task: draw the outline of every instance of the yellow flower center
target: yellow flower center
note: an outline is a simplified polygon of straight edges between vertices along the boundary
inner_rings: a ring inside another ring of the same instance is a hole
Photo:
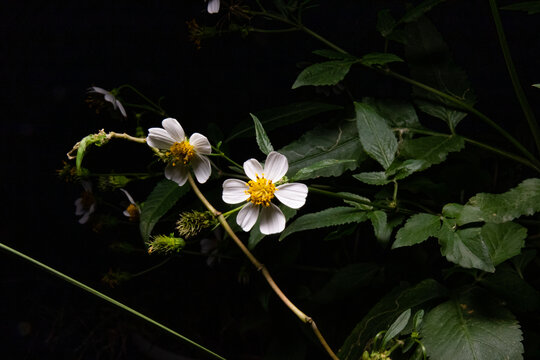
[[[248,201],[249,201],[256,205],[261,205],[265,207],[270,206],[270,202],[274,195],[276,188],[272,181],[265,179],[263,173],[263,177],[256,176],[256,180],[250,180],[248,183],[249,188],[245,193],[250,195]]]
[[[130,204],[127,208],[126,210],[129,215],[129,219],[132,221],[134,221],[138,219],[139,217],[139,210],[137,206],[133,204]]]
[[[185,164],[189,163],[195,154],[194,147],[190,144],[188,140],[185,140],[181,142],[176,142],[171,146],[167,155],[170,155],[172,159],[172,165],[176,167],[176,162],[182,162],[185,166]]]

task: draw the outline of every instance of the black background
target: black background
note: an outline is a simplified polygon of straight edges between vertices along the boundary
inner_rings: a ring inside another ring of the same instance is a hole
[[[200,260],[175,265],[176,275],[163,270],[161,283],[153,288],[150,281],[142,280],[111,292],[100,284],[95,271],[106,271],[102,249],[104,240],[87,228],[78,224],[73,204],[82,189],[57,179],[56,171],[76,141],[103,128],[107,131],[134,131],[133,123],[95,114],[84,102],[89,85],[109,89],[125,83],[131,84],[153,99],[163,96],[163,105],[171,116],[180,120],[187,132],[202,131],[210,122],[217,123],[224,132],[253,112],[319,96],[311,89],[290,90],[299,69],[298,63],[318,60],[311,52],[324,46],[301,33],[282,35],[253,34],[244,39],[236,34],[205,40],[198,51],[188,38],[186,22],[195,17],[200,24],[214,24],[222,15],[206,15],[204,1],[90,1],[54,2],[34,1],[4,2],[0,5],[2,109],[2,242],[120,299],[217,351],[228,355],[243,353],[233,348],[211,328],[212,318],[223,312],[188,316],[186,324],[178,313],[197,312],[197,301],[218,304],[223,291],[234,293],[250,290],[238,285],[227,287],[217,285],[220,275],[205,269]],[[201,355],[173,338],[114,309],[98,299],[3,251],[0,255],[0,353],[0,357],[8,359],[70,358],[82,346],[81,358],[98,358],[96,347],[111,343],[118,349],[124,331],[132,334],[144,333],[163,348],[176,349],[179,353]],[[487,1],[448,1],[431,11],[429,15],[452,50],[455,62],[466,71],[478,98],[477,108],[492,116],[517,137],[530,142],[501,54]],[[357,55],[382,49],[382,43],[375,30],[376,12],[384,8],[402,8],[400,1],[320,1],[321,5],[307,13],[304,20],[307,25]],[[523,86],[537,114],[540,94],[531,84],[540,82],[538,16],[515,12],[502,12],[508,39]],[[354,97],[406,95],[409,87],[377,74],[359,70],[352,88]],[[175,309],[163,310],[163,284],[167,283],[188,298]],[[145,358],[134,346],[138,338],[133,335],[118,358]],[[476,119],[468,118],[461,131],[473,135],[481,134],[484,128]],[[198,282],[187,282],[185,273],[194,264],[202,268]],[[254,142],[241,145],[240,155],[258,156]],[[257,353],[259,338],[235,340],[248,342],[245,353]],[[287,138],[275,135],[273,144],[278,148],[286,144]],[[101,332],[98,343],[85,335],[94,331]],[[154,259],[133,266],[140,268],[156,263]],[[128,165],[139,161],[122,153]],[[341,345],[342,339],[332,339],[334,348]],[[142,127],[159,126],[158,119]],[[241,308],[232,311],[240,317]],[[293,327],[295,322],[284,315]]]

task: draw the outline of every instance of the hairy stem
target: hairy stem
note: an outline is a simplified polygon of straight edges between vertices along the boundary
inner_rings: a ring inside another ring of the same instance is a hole
[[[249,250],[233,231],[223,214],[215,209],[205,197],[199,189],[192,176],[191,173],[188,173],[188,180],[194,192],[201,201],[217,218],[224,229],[257,270],[261,273],[272,289],[282,301],[302,322],[309,324],[320,342],[332,359],[338,360],[338,358],[332,350],[318,329],[313,319],[304,313],[290,301],[276,283],[269,272],[265,265],[260,262]]]

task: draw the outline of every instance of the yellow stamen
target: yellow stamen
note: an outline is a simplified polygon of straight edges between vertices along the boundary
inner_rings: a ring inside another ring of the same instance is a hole
[[[129,219],[133,221],[137,220],[139,217],[140,212],[137,206],[133,204],[130,204],[127,208],[126,210],[129,215]]]
[[[195,154],[194,147],[190,144],[188,140],[185,140],[181,142],[176,142],[170,147],[169,152],[166,153],[170,154],[172,161],[173,166],[176,166],[177,161],[181,162],[184,164],[188,164]]]
[[[248,183],[249,188],[245,193],[250,195],[248,201],[249,201],[256,205],[261,205],[265,207],[270,206],[271,199],[275,196],[274,194],[276,190],[275,186],[272,181],[264,178],[264,174],[260,178],[256,173],[256,180],[250,180]]]

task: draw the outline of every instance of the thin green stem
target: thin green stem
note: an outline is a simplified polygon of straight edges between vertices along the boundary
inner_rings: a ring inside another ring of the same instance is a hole
[[[215,152],[214,156],[218,156],[222,157],[228,161],[232,164],[241,169],[243,169],[242,165],[239,164],[234,161],[227,156],[220,150],[217,147],[213,146],[212,147],[212,148]]]
[[[61,272],[38,261],[33,258],[22,253],[0,242],[0,248],[9,252],[49,272],[65,281],[70,283],[84,290],[97,297],[101,298],[110,303],[148,322],[153,324],[166,331],[213,356],[219,359],[226,359],[221,356],[200,345],[184,336],[139,312],[102,293],[68,276]]]
[[[493,19],[495,24],[501,48],[511,80],[514,90],[519,102],[532,134],[538,151],[540,154],[540,129],[530,105],[526,97],[523,89],[520,83],[515,66],[513,62],[507,41],[497,5],[496,0],[489,0]]]
[[[159,263],[149,268],[132,275],[131,276],[132,278],[135,277],[143,275],[156,269],[162,266],[168,262],[171,258],[166,258],[166,259]]]
[[[133,91],[147,102],[157,110],[159,114],[163,116],[168,116],[167,115],[164,109],[146,96],[134,87],[128,84],[125,84],[118,87],[118,91],[122,89],[123,88],[127,88]]]
[[[242,205],[229,211],[222,214],[225,218],[229,218],[227,217],[241,210],[244,206],[245,205]]]
[[[284,33],[289,32],[298,31],[298,28],[294,27],[290,28],[282,29],[266,29],[252,28],[248,28],[249,32],[268,33]]]
[[[144,110],[149,111],[162,116],[165,116],[162,111],[155,108],[151,106],[145,105],[135,104],[122,102],[123,105],[125,106]]]

